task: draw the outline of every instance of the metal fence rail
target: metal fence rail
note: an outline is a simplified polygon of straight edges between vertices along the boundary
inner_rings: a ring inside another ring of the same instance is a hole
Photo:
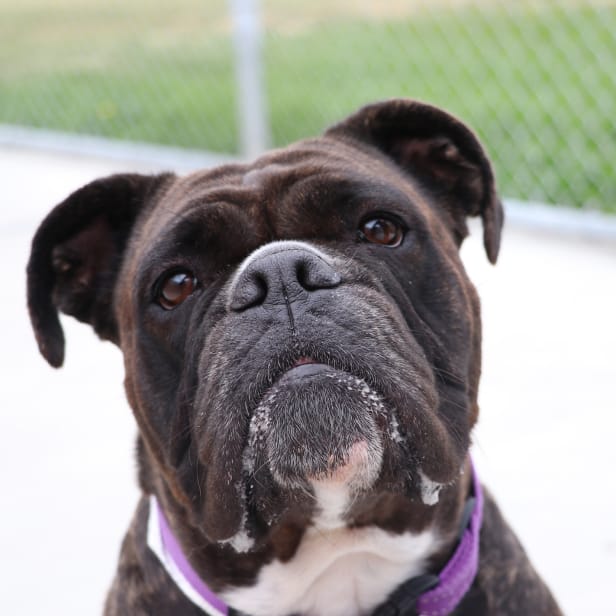
[[[393,96],[411,96],[443,106],[469,122],[477,130],[493,158],[503,194],[517,198],[616,211],[616,0],[391,0],[356,2],[349,0],[262,0],[257,16],[262,29],[246,59],[254,64],[249,76],[261,71],[262,102],[238,88],[235,75],[239,73],[233,41],[246,42],[247,33],[233,19],[233,5],[222,0],[179,0],[171,4],[155,0],[97,2],[93,0],[20,0],[0,0],[0,123],[49,128],[71,132],[232,153],[254,149],[242,137],[247,131],[237,119],[237,108],[244,108],[241,118],[257,109],[261,124],[261,143],[281,144],[316,133],[364,103]]]

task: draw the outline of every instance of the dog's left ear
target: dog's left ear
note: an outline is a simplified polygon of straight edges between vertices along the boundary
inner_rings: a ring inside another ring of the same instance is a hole
[[[349,138],[376,147],[403,169],[421,181],[422,187],[436,196],[450,218],[453,235],[459,246],[468,232],[466,216],[481,216],[483,221],[485,250],[491,263],[496,263],[500,245],[501,230],[504,218],[503,207],[496,193],[493,172],[485,151],[472,131],[460,121],[438,108],[411,100],[397,99],[366,106],[345,120],[329,129],[326,135],[344,139]]]
[[[75,192],[54,208],[41,224],[33,238],[30,258],[27,268],[28,309],[40,352],[53,367],[61,367],[64,357],[64,337],[58,316],[59,310],[91,325],[100,337],[117,343],[117,334],[112,305],[115,282],[127,242],[138,215],[152,200],[157,192],[171,176],[167,174],[152,176],[133,174],[121,174],[95,180]]]

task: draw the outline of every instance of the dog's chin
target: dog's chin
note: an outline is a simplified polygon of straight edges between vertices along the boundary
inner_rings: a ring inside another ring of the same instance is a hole
[[[326,365],[302,361],[279,378],[268,391],[252,415],[243,463],[244,475],[247,486],[247,504],[269,528],[281,518],[293,514],[292,508],[301,509],[303,517],[309,510],[313,519],[318,518],[324,506],[321,498],[336,500],[337,519],[341,522],[349,500],[370,490],[379,476],[383,459],[384,436],[390,419],[382,400],[362,379]]]

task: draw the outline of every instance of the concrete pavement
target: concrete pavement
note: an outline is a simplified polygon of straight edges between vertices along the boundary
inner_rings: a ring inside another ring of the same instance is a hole
[[[496,267],[489,266],[481,250],[480,229],[475,226],[462,251],[482,299],[484,320],[484,358],[480,424],[475,434],[474,454],[481,477],[493,492],[568,614],[610,614],[616,557],[616,493],[613,475],[616,468],[616,364],[613,353],[616,348],[616,242],[591,241],[545,232],[532,232],[512,224],[506,230],[502,254]],[[137,499],[133,446],[135,425],[123,395],[121,355],[110,343],[100,343],[87,327],[64,319],[67,340],[66,367],[54,372],[38,355],[25,309],[24,272],[31,236],[42,217],[71,191],[95,177],[122,170],[156,170],[156,165],[50,154],[4,147],[0,151],[2,198],[0,221],[0,261],[2,405],[0,411],[0,520],[0,614],[79,616],[99,614],[114,568],[121,540]]]

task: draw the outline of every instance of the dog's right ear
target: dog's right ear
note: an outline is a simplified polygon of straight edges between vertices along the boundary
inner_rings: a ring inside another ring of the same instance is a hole
[[[30,258],[27,268],[28,309],[40,352],[53,367],[61,367],[64,357],[64,337],[58,314],[59,310],[93,326],[100,337],[117,343],[117,330],[112,307],[114,286],[128,239],[138,216],[157,196],[173,176],[169,174],[150,176],[135,174],[119,174],[96,180],[79,189],[52,210],[39,227],[33,239]]]

